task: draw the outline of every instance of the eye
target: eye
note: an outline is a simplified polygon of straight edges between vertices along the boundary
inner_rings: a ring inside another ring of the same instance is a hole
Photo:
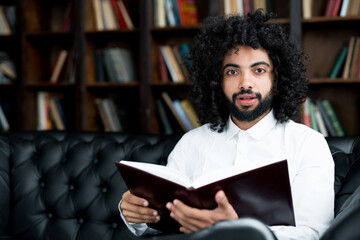
[[[232,70],[227,71],[227,75],[233,75],[237,74],[237,71],[232,69]]]
[[[257,73],[264,73],[267,71],[263,68],[256,68],[255,71]]]

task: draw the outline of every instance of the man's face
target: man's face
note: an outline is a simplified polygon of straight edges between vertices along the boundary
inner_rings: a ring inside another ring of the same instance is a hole
[[[251,122],[257,119],[260,119],[270,111],[273,97],[272,90],[273,82],[272,63],[265,50],[261,49],[256,49],[246,46],[239,46],[238,49],[232,50],[230,54],[225,55],[223,62],[223,91],[225,93],[231,115],[239,121]]]

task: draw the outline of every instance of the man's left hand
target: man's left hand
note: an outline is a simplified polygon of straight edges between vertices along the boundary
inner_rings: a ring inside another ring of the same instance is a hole
[[[236,219],[238,218],[237,214],[232,206],[229,202],[223,191],[218,191],[215,196],[215,200],[218,204],[217,208],[211,210],[199,209],[190,207],[186,205],[179,200],[175,199],[171,204],[171,202],[167,203],[166,207],[171,211],[170,216],[181,224],[180,232],[189,233],[198,231],[211,225],[219,221],[224,220]]]

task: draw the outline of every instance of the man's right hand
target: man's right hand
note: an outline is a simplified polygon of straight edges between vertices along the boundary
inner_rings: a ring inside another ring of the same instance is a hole
[[[159,221],[160,220],[160,216],[159,216],[157,211],[148,207],[149,203],[147,200],[136,196],[135,196],[128,191],[123,194],[122,199],[120,206],[120,209],[123,215],[128,222],[137,223],[155,223]]]

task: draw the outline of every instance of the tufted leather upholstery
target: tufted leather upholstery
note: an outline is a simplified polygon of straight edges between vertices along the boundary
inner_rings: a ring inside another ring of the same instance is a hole
[[[150,135],[134,136],[122,134],[36,132],[29,133],[16,133],[0,139],[1,187],[1,232],[0,236],[9,235],[23,239],[63,239],[135,239],[125,226],[119,216],[117,206],[126,187],[113,162],[123,159],[128,159],[136,161],[144,161],[165,164],[167,156],[177,141],[178,137],[173,138]],[[10,157],[11,172],[10,176],[6,174],[9,168],[9,150],[11,150]],[[11,195],[11,218],[9,214],[9,199]],[[8,216],[11,222],[5,221]],[[8,187],[11,178],[11,188]]]
[[[4,135],[0,135],[0,239],[52,240],[83,239],[89,240],[96,239],[117,239],[121,240],[136,239],[127,229],[120,218],[117,206],[126,187],[113,162],[122,159],[162,164],[166,164],[167,157],[181,136],[139,135],[133,135],[117,133],[102,133],[26,132]],[[359,139],[351,138],[332,138],[328,140],[336,165],[336,211],[338,217],[322,240],[336,239],[331,237],[345,229],[351,227],[351,234],[359,234],[353,224],[360,221],[359,200],[360,190],[355,191],[360,184]],[[226,224],[222,223],[217,226],[192,235],[190,239],[201,239],[205,236],[209,237],[218,228],[222,229]],[[165,237],[158,236],[153,239],[160,239]],[[172,236],[177,239],[183,238],[179,236]],[[341,239],[355,239],[350,237]],[[232,223],[232,228],[237,225]],[[233,231],[225,227],[229,231]]]

